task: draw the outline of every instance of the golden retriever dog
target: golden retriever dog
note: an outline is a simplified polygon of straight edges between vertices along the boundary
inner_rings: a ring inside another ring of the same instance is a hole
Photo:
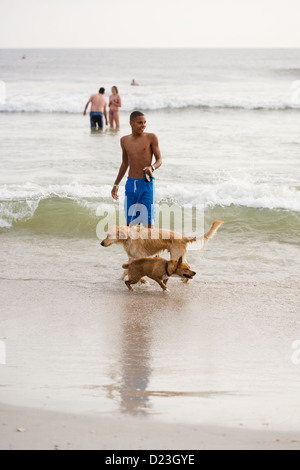
[[[183,262],[182,256],[179,260],[173,259],[169,261],[159,257],[153,258],[143,258],[135,260],[130,263],[122,265],[123,269],[128,270],[128,279],[125,283],[129,290],[133,290],[132,285],[138,283],[145,275],[158,283],[165,292],[167,289],[167,282],[171,276],[178,276],[185,279],[192,279],[197,273],[191,270],[189,265]]]
[[[129,262],[136,259],[154,256],[165,250],[169,252],[171,259],[178,259],[182,257],[185,263],[188,244],[196,242],[200,243],[200,248],[203,248],[208,241],[217,231],[223,222],[217,219],[212,225],[209,231],[200,237],[187,237],[172,231],[164,229],[151,229],[134,226],[129,227],[125,226],[114,226],[108,229],[106,238],[101,242],[101,246],[108,247],[114,244],[121,244],[125,250],[129,258]],[[121,278],[124,279],[127,273],[126,270]]]

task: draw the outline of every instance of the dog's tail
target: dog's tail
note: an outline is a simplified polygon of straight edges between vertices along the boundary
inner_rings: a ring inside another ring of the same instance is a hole
[[[128,269],[129,268],[129,264],[123,264],[122,267],[124,269]]]
[[[209,239],[213,237],[219,228],[223,223],[223,221],[217,220],[215,221],[214,221],[209,231],[204,235],[204,239],[207,241]]]
[[[186,237],[186,239],[187,243],[191,243],[196,242],[199,244],[199,248],[201,249],[209,239],[213,237],[219,228],[223,223],[223,221],[217,220],[215,221],[214,221],[209,231],[202,236],[198,237],[199,236],[191,237]]]

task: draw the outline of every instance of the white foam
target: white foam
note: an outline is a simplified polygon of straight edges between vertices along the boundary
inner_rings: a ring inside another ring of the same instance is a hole
[[[231,177],[227,180],[214,183],[200,183],[196,191],[193,187],[192,191],[188,186],[181,186],[179,190],[171,185],[166,187],[159,187],[156,192],[158,200],[166,200],[186,207],[199,206],[205,208],[217,206],[222,206],[227,207],[233,205],[255,208],[276,209],[283,209],[293,211],[300,211],[300,192],[297,188],[282,184],[275,185],[270,182],[260,182],[256,180],[244,179]]]
[[[14,222],[21,220],[27,220],[34,216],[35,212],[41,201],[52,198],[69,199],[91,210],[95,213],[100,201],[111,200],[111,185],[96,186],[90,185],[85,185],[75,182],[68,184],[52,184],[44,186],[29,182],[17,185],[6,185],[0,186],[0,228],[10,228]],[[124,188],[120,188],[120,196],[124,195]]]
[[[50,184],[44,187],[40,185],[29,182],[19,185],[4,185],[0,187],[0,201],[16,201],[32,199],[33,200],[39,200],[51,197],[55,197],[75,199],[88,198],[104,198],[110,196],[111,186],[107,185],[99,186],[87,185],[83,185],[75,181],[74,183],[59,185],[61,184]]]
[[[262,181],[258,178],[232,176],[228,174],[218,181],[210,182],[200,182],[196,190],[185,185],[162,185],[158,182],[156,186],[156,203],[167,202],[188,208],[195,207],[205,209],[217,206],[228,207],[232,205],[253,208],[261,208],[273,210],[281,209],[293,211],[300,211],[300,192],[297,187],[282,183],[275,184],[270,181]],[[13,223],[19,220],[27,220],[33,216],[39,204],[43,200],[55,197],[65,199],[69,199],[88,208],[96,215],[97,207],[101,204],[110,207],[115,204],[111,197],[111,185],[98,186],[81,184],[75,181],[69,184],[52,184],[44,187],[40,185],[28,182],[22,185],[4,185],[0,187],[0,228],[10,228]],[[120,208],[123,204],[124,187],[120,187]]]
[[[134,109],[151,110],[174,109],[182,109],[190,107],[221,108],[238,108],[250,110],[261,109],[273,110],[296,109],[300,109],[300,102],[298,98],[298,90],[294,90],[291,95],[281,96],[270,94],[267,96],[250,96],[244,95],[224,94],[190,93],[186,95],[182,95],[171,93],[129,93],[122,96],[123,102],[122,111],[128,112]],[[16,94],[7,96],[5,103],[0,103],[0,112],[21,112],[44,113],[82,113],[83,106],[87,99],[85,94],[70,94],[55,92],[57,93],[31,94]],[[297,93],[297,100],[295,97]]]
[[[5,81],[4,83],[1,79],[0,81],[0,104],[5,105],[6,101],[6,86]]]
[[[14,201],[0,202],[0,228],[11,228],[13,224],[19,220],[27,220],[31,218],[34,214],[38,206],[39,201],[29,200],[22,201]]]

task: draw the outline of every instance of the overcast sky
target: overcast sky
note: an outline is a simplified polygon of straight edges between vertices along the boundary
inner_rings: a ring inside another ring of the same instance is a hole
[[[84,47],[249,47],[300,47],[300,0],[118,0],[0,0],[0,48]]]

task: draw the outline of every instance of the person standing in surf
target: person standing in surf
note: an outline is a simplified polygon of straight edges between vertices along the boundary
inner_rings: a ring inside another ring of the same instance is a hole
[[[107,112],[107,102],[104,97],[105,89],[101,87],[98,94],[95,94],[91,96],[85,107],[83,114],[85,117],[89,104],[91,104],[90,119],[91,130],[96,130],[98,124],[98,129],[103,129],[103,115],[105,118],[106,125],[108,125]]]
[[[112,90],[112,94],[109,99],[109,117],[110,127],[113,128],[115,123],[117,129],[118,128],[120,127],[119,113],[119,110],[122,105],[121,97],[118,93],[118,88],[115,86],[113,86],[111,92]]]
[[[153,172],[159,168],[162,164],[162,159],[157,136],[152,133],[146,133],[146,119],[143,113],[139,111],[134,111],[130,116],[130,125],[132,130],[131,134],[121,138],[122,157],[122,161],[119,172],[111,193],[114,199],[118,201],[118,193],[119,185],[129,167],[128,177],[125,188],[125,214],[127,225],[140,223],[149,228],[153,228],[155,220],[154,189]],[[144,171],[150,177],[151,181],[145,181],[143,175]],[[156,161],[152,164],[153,155]],[[139,211],[139,216],[136,215]]]

